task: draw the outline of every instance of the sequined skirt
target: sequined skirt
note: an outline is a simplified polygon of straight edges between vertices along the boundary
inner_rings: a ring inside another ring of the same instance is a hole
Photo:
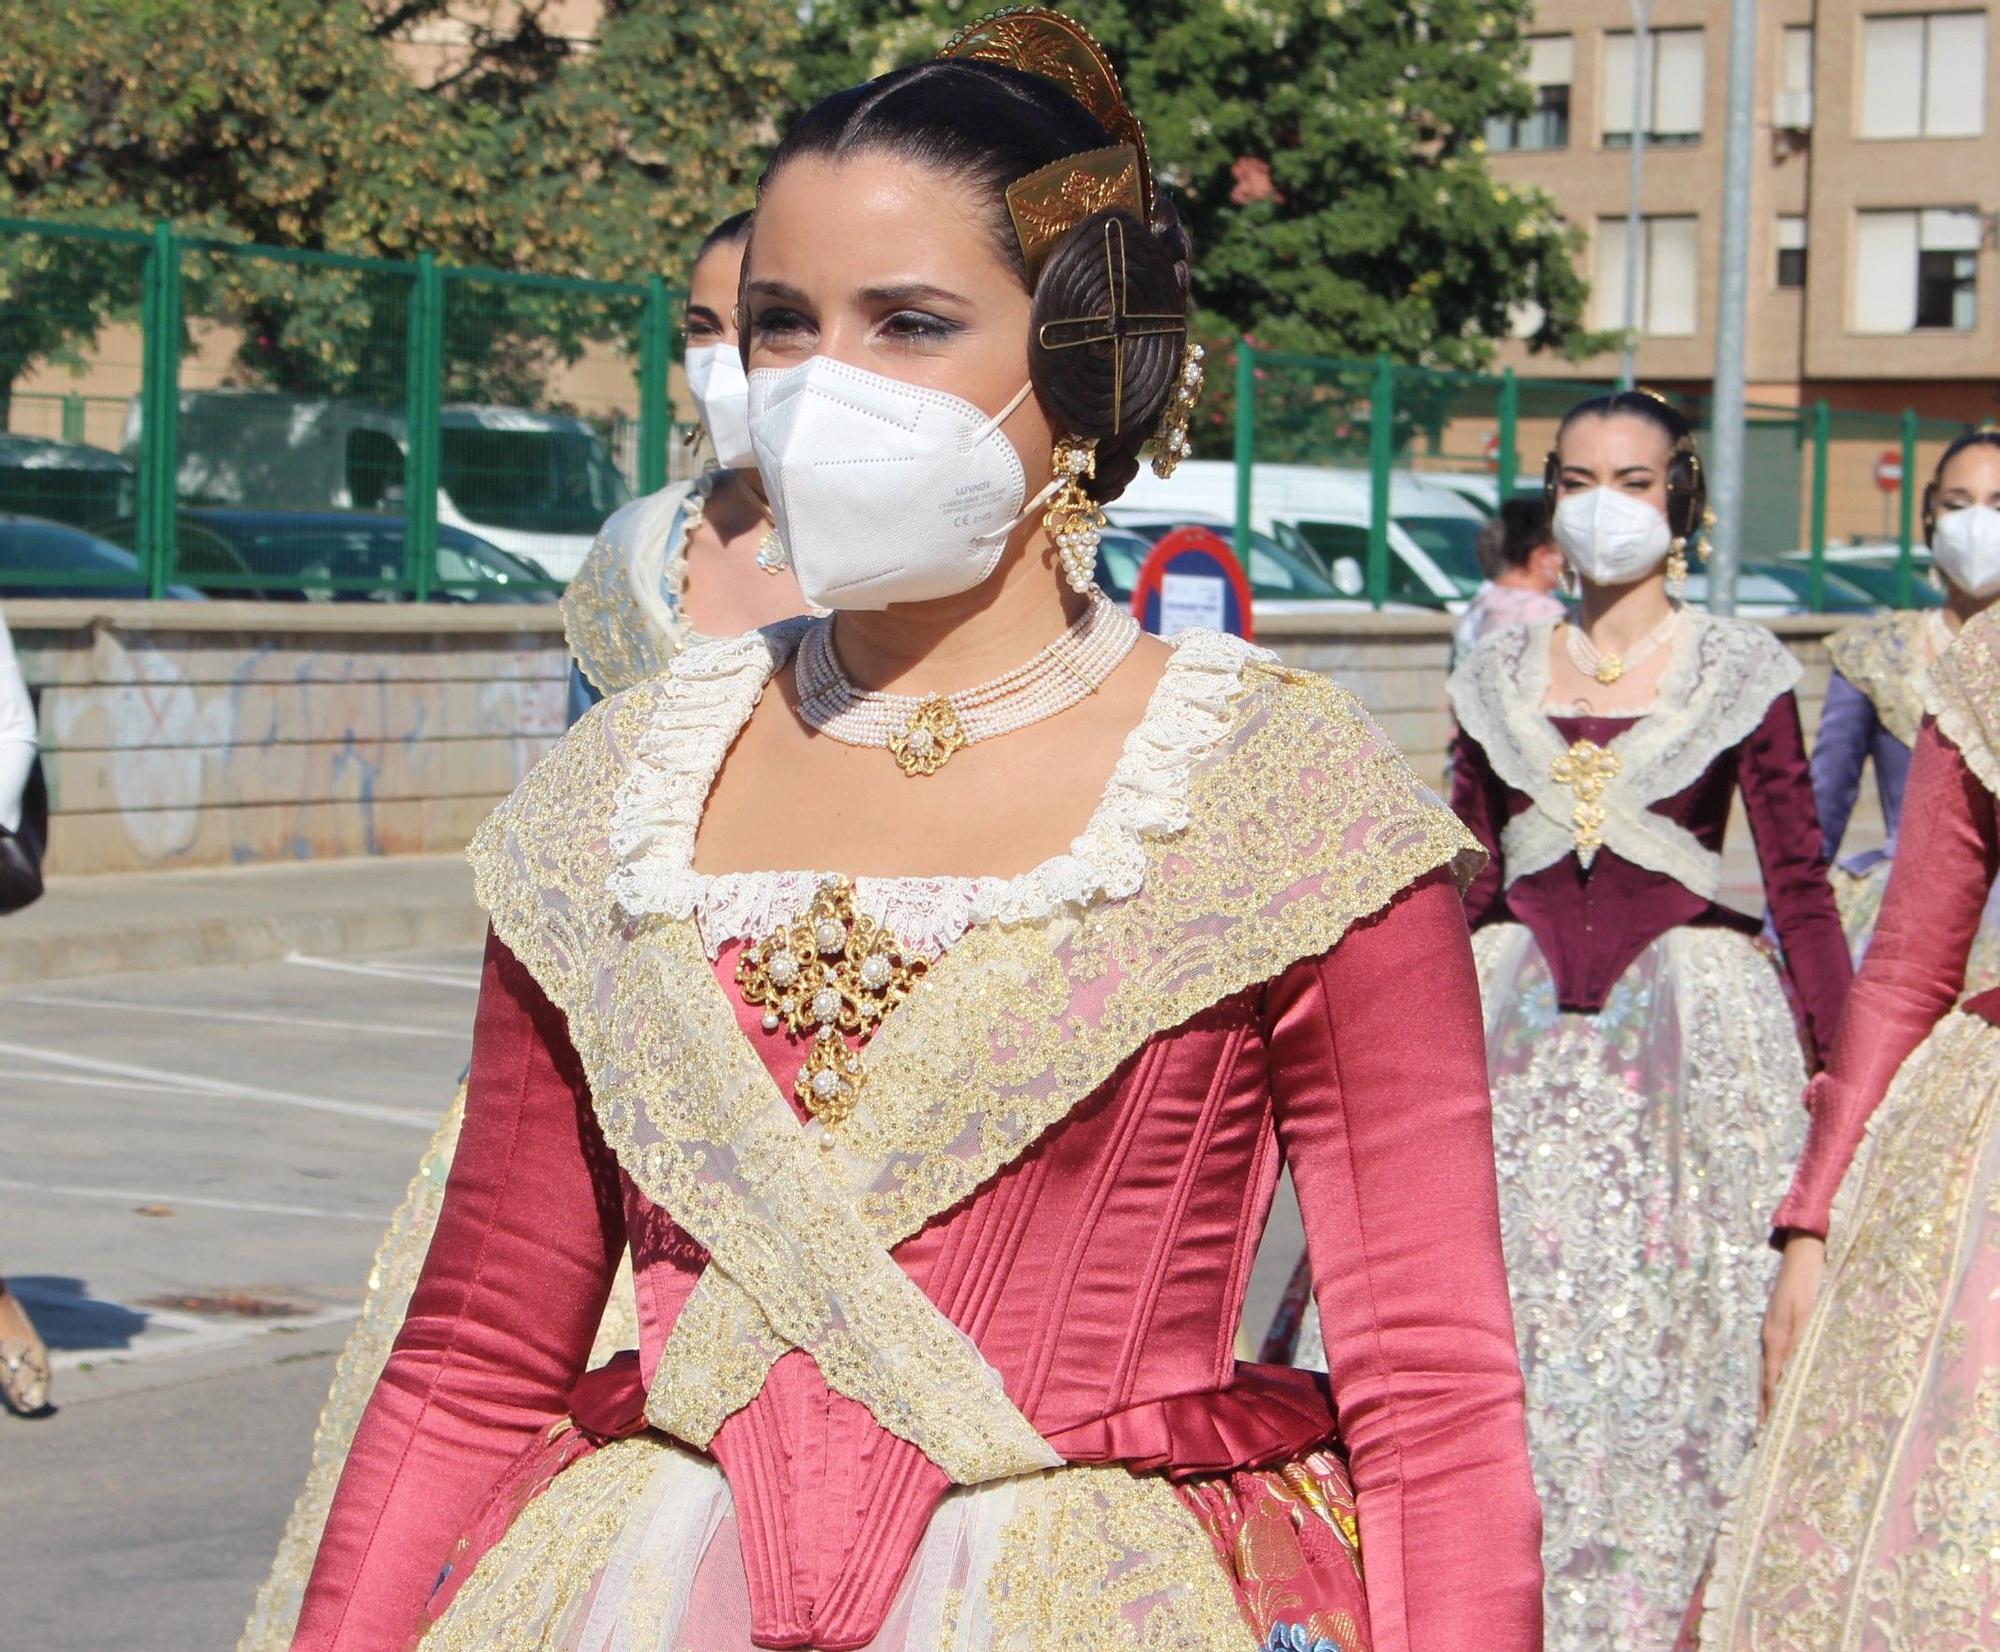
[[[1526,928],[1504,924],[1475,936],[1487,1029],[1503,1237],[1527,1394],[1530,1446],[1545,1519],[1546,1643],[1551,1652],[1662,1652],[1673,1642],[1756,1423],[1760,1324],[1776,1260],[1767,1243],[1768,1223],[1802,1143],[1804,1068],[1793,1017],[1770,954],[1743,934],[1724,928],[1678,928],[1657,939],[1627,970],[1597,1015],[1561,1012],[1549,968]]]
[[[884,1625],[865,1652],[1054,1652],[1121,1647],[1172,1652],[1370,1652],[1351,1483],[1339,1456],[1321,1450],[1277,1469],[1240,1472],[1181,1484],[1111,1466],[1074,1466],[951,1492],[937,1508]],[[561,1431],[517,1467],[466,1540],[439,1588],[420,1652],[751,1652],[748,1594],[728,1485],[712,1461],[649,1431],[596,1449],[572,1431]]]
[[[1877,1115],[1836,1206],[1824,1283],[1720,1542],[1700,1632],[1702,1652],[1957,1652],[2000,1645],[2000,1028],[1959,1013],[1946,1019],[1906,1062]]]

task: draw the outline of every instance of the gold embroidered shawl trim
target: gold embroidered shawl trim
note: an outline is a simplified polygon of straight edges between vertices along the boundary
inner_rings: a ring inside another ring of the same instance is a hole
[[[1988,609],[1964,625],[1952,645],[1919,680],[1924,707],[1936,718],[1940,731],[1955,745],[1976,777],[1993,793],[2000,796],[2000,610]]]
[[[662,671],[690,637],[678,609],[686,574],[684,550],[689,529],[700,517],[718,472],[710,472],[693,482],[684,482],[625,504],[605,522],[559,602],[567,647],[585,678],[603,695],[615,694]]]
[[[1480,852],[1348,694],[1318,678],[1259,663],[1247,668],[1231,728],[1191,775],[1188,827],[1148,842],[1146,880],[1137,894],[1036,922],[979,925],[943,958],[862,1055],[870,1076],[864,1105],[839,1128],[800,1123],[738,1025],[690,921],[656,914],[631,919],[610,899],[608,826],[617,792],[656,720],[673,717],[679,686],[670,674],[592,710],[481,829],[470,851],[478,887],[497,932],[566,1015],[605,1136],[635,1184],[708,1248],[713,1262],[676,1323],[655,1373],[647,1414],[656,1425],[698,1446],[759,1391],[772,1363],[792,1346],[812,1353],[827,1380],[965,1484],[1054,1461],[976,1350],[897,1267],[889,1248],[1003,1170],[1154,1035],[1325,950],[1420,876],[1447,864],[1466,880]]]
[[[1869,700],[1882,724],[1893,737],[1907,746],[1914,746],[1924,711],[1917,684],[1924,668],[1924,615],[1921,610],[1880,615],[1848,626],[1828,638],[1826,646],[1831,665]]]

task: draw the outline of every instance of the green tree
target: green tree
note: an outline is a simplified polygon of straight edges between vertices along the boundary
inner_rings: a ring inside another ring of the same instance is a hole
[[[790,66],[796,14],[780,0],[661,5],[610,0],[593,42],[566,41],[545,26],[546,4],[497,7],[466,0],[331,0],[310,6],[294,0],[0,0],[0,214],[139,227],[160,216],[223,241],[396,259],[431,250],[441,261],[615,280],[676,273],[706,223],[746,203]],[[400,395],[408,282],[379,274],[196,252],[184,267],[188,313],[238,328],[244,340],[234,371],[245,382],[345,394]],[[528,394],[554,361],[574,356],[588,337],[628,335],[634,312],[628,301],[584,302],[527,288],[451,283],[452,395]],[[136,260],[99,260],[99,279],[72,248],[0,239],[0,388],[138,305]],[[418,30],[445,17],[464,25],[465,45],[436,77],[413,78],[404,49]]]
[[[1489,116],[1526,112],[1528,95],[1519,77],[1529,0],[1320,0],[1315,4],[1212,0],[1076,0],[1070,8],[1109,48],[1147,128],[1156,167],[1190,224],[1196,244],[1197,333],[1214,346],[1246,334],[1265,348],[1357,358],[1385,350],[1396,362],[1474,371],[1488,367],[1517,314],[1539,316],[1532,347],[1580,355],[1601,345],[1582,323],[1586,287],[1575,267],[1578,242],[1541,191],[1515,191],[1492,177],[1481,136]],[[982,15],[976,0],[823,0],[814,7],[801,54],[801,94],[810,97],[933,51],[951,29]],[[1203,413],[1211,444],[1230,416],[1227,373],[1213,373]],[[1338,391],[1304,383],[1269,389],[1315,402]]]

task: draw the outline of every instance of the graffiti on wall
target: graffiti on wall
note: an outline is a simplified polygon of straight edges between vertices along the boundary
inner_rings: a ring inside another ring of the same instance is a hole
[[[52,791],[51,867],[74,871],[448,850],[460,847],[479,818],[525,774],[563,728],[566,658],[556,641],[519,648],[511,638],[462,650],[440,649],[435,638],[421,635],[290,639],[128,632],[99,625],[89,645],[42,687],[42,737]]]

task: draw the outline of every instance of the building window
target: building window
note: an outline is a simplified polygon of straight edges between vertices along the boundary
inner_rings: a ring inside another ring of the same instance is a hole
[[[1773,126],[1782,131],[1808,131],[1812,125],[1814,28],[1810,25],[1786,26],[1782,32],[1780,75],[1773,106]]]
[[[1573,48],[1570,35],[1529,38],[1525,78],[1535,97],[1535,112],[1525,117],[1494,117],[1486,123],[1486,139],[1489,149],[1498,152],[1524,150],[1558,150],[1568,147]]]
[[[1782,215],[1777,220],[1776,285],[1782,289],[1802,289],[1806,286],[1807,263],[1807,220],[1804,216]]]
[[[1863,20],[1860,135],[1866,138],[1940,138],[1978,136],[1984,133],[1986,18],[1981,11],[1869,17]]]
[[[1647,68],[1644,107],[1638,112],[1648,143],[1684,145],[1700,141],[1705,84],[1705,32],[1699,28],[1651,31],[1647,38]],[[1628,147],[1633,127],[1633,34],[1607,32],[1603,57],[1603,143],[1608,147]]]
[[[1960,209],[1927,209],[1919,211],[1867,211],[1857,214],[1853,326],[1858,333],[1895,334],[1921,330],[1970,331],[1976,326],[1976,274],[1983,227],[1977,212]]]
[[[1652,216],[1642,219],[1635,312],[1638,333],[1656,337],[1689,337],[1696,333],[1698,301],[1699,241],[1696,216]],[[1623,328],[1626,257],[1626,221],[1622,218],[1600,218],[1596,235],[1595,326],[1609,330]]]

